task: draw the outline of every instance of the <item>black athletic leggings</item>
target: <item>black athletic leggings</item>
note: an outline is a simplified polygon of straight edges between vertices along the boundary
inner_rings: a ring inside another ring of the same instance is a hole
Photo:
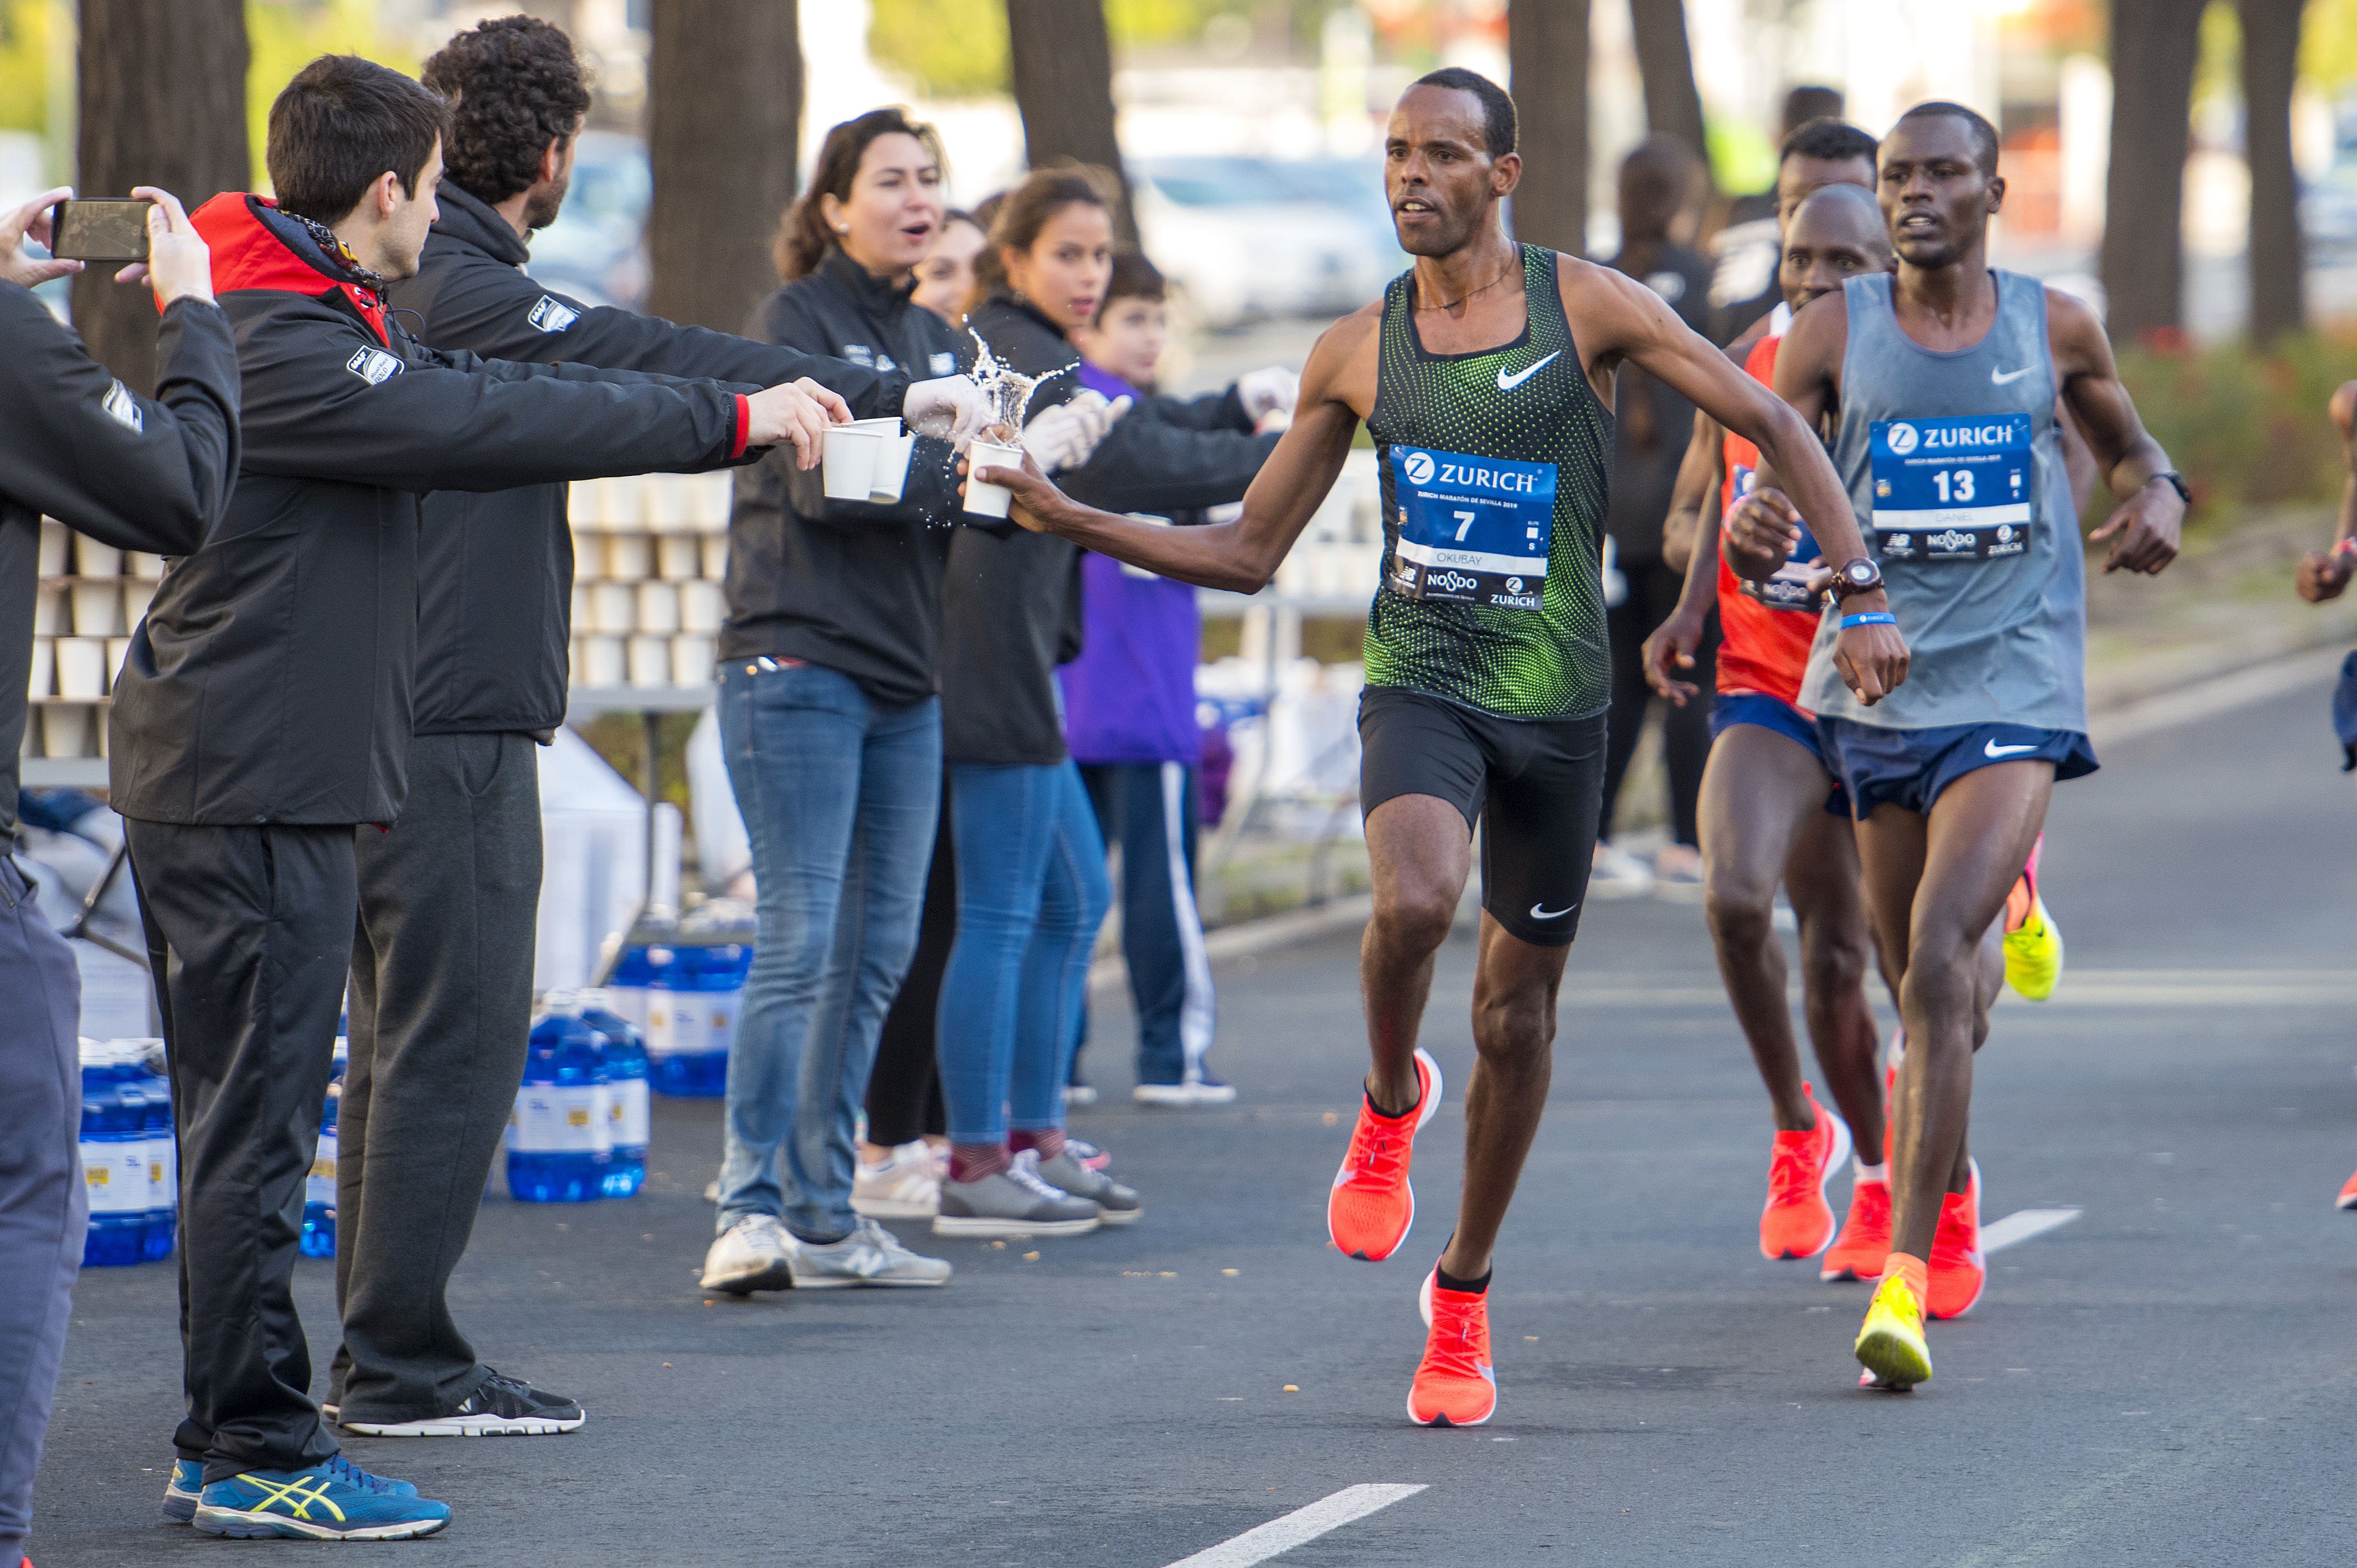
[[[1658,558],[1643,564],[1621,566],[1629,586],[1624,603],[1607,611],[1607,628],[1612,671],[1600,838],[1609,840],[1619,794],[1651,705],[1656,699],[1644,677],[1641,644],[1674,611],[1683,586],[1682,575]],[[1674,843],[1698,848],[1697,805],[1710,743],[1709,715],[1719,631],[1715,610],[1695,654],[1695,667],[1683,677],[1701,689],[1683,708],[1664,703],[1664,742],[1671,824]]]
[[[957,897],[949,798],[945,785],[937,839],[926,889],[918,944],[909,970],[885,1021],[866,1097],[869,1143],[891,1148],[923,1136],[945,1134],[945,1110],[941,1092],[936,1049],[937,1014],[941,986],[956,930]]]

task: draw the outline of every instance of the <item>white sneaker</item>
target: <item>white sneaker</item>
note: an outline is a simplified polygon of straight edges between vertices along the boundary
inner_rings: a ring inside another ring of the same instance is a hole
[[[856,1165],[850,1205],[856,1213],[878,1219],[931,1219],[937,1211],[942,1177],[931,1145],[921,1139],[892,1148],[883,1162],[872,1165],[863,1162]]]
[[[758,1290],[785,1290],[796,1283],[789,1251],[792,1239],[776,1217],[758,1213],[741,1218],[717,1237],[707,1252],[702,1276],[703,1288],[740,1295]]]
[[[1197,1107],[1231,1104],[1238,1098],[1234,1086],[1204,1069],[1199,1068],[1178,1084],[1139,1083],[1133,1088],[1133,1098],[1137,1103],[1168,1107]]]
[[[953,1272],[948,1262],[914,1253],[874,1219],[863,1218],[852,1234],[830,1244],[814,1244],[787,1234],[794,1289],[801,1290],[865,1287],[928,1287],[947,1284]]]
[[[1653,889],[1655,878],[1651,866],[1609,843],[1598,841],[1594,849],[1589,886],[1590,896],[1608,897],[1635,897],[1649,895]]]

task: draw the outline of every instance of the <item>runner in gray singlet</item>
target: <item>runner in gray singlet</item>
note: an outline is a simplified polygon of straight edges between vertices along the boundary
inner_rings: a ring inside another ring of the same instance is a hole
[[[2121,505],[2092,538],[2111,542],[2105,570],[2159,571],[2174,557],[2184,509],[2183,482],[2136,416],[2098,322],[2082,303],[1987,266],[1987,222],[2004,201],[1995,128],[1964,105],[1933,102],[1908,111],[1881,145],[1878,189],[1900,263],[1891,280],[1858,279],[1800,311],[1778,355],[1776,388],[1812,424],[1836,421],[1836,455],[1875,563],[1827,561],[1850,604],[1826,618],[1860,625],[1857,595],[1879,574],[1913,660],[1909,682],[1876,703],[1858,702],[1824,678],[1830,627],[1822,628],[1802,698],[1817,711],[1825,754],[1851,796],[1871,921],[1899,997],[1908,1047],[1896,1095],[1892,1247],[1855,1348],[1869,1386],[1903,1390],[1932,1375],[1923,1320],[1970,1311],[1986,1281],[1978,1239],[1979,1187],[1966,1146],[1973,1062],[1996,985],[1978,957],[2040,832],[2053,783],[2092,770],[2083,700],[2084,570],[2053,405],[2065,398]],[[1764,462],[1752,495],[1729,512],[1723,548],[1733,569],[1757,581],[1774,575],[1803,534]]]

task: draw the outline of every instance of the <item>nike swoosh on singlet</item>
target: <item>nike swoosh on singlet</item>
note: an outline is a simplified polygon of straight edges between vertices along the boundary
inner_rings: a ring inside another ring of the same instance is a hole
[[[2039,746],[2032,744],[2001,746],[1993,739],[1985,744],[1985,756],[1993,759],[2002,758],[2037,750]]]
[[[1555,358],[1559,357],[1561,350],[1556,350],[1521,371],[1511,375],[1501,368],[1497,374],[1497,387],[1501,392],[1511,391],[1528,380]]]
[[[1559,911],[1548,911],[1544,908],[1543,903],[1534,905],[1530,912],[1532,918],[1542,920],[1549,920],[1562,918],[1570,914],[1578,908],[1577,902]]]
[[[2031,373],[2035,367],[2031,366],[2010,371],[2002,371],[1993,367],[1991,373],[1992,385],[2006,386]]]

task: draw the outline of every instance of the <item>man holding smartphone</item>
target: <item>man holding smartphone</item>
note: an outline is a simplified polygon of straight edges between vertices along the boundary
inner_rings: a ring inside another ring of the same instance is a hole
[[[157,398],[141,396],[110,375],[29,289],[81,269],[80,261],[29,259],[24,242],[50,242],[50,205],[71,193],[59,189],[0,216],[0,1565],[22,1560],[37,1467],[65,1340],[70,1298],[84,1243],[87,1198],[79,1157],[79,975],[68,944],[41,919],[22,867],[9,854],[17,831],[18,757],[26,727],[42,515],[117,547],[181,556],[196,550],[227,507],[237,466],[240,376],[227,318],[213,302],[208,250],[174,197],[143,187],[148,260],[117,275],[151,284],[159,309]]]

